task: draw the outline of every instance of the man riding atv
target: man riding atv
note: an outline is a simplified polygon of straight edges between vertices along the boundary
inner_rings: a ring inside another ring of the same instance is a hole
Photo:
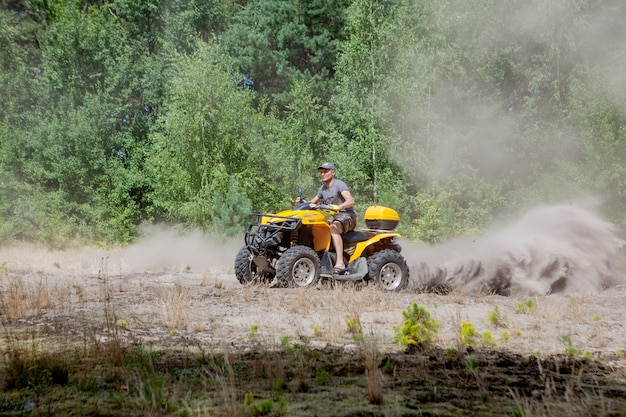
[[[310,204],[315,206],[319,203],[329,205],[333,204],[338,206],[339,212],[333,216],[330,226],[331,237],[334,247],[338,253],[343,253],[343,242],[342,235],[355,229],[357,218],[357,214],[354,208],[355,202],[347,185],[342,181],[336,178],[336,168],[334,164],[327,162],[317,167],[324,183],[319,189],[316,196],[310,200]],[[334,266],[333,274],[343,274],[346,270],[346,266],[342,256],[338,256]]]
[[[367,228],[355,231],[356,217],[354,201],[348,188],[343,182],[335,178],[336,169],[332,163],[323,163],[319,168],[324,183],[310,203],[301,198],[301,187],[298,187],[298,204],[290,209],[274,213],[253,212],[254,220],[248,224],[244,237],[244,245],[235,256],[234,269],[237,280],[242,284],[255,283],[270,283],[270,287],[309,287],[316,284],[321,278],[347,282],[364,282],[371,283],[387,291],[400,291],[408,285],[409,267],[401,254],[400,235],[394,231],[400,219],[396,211],[387,207],[376,205],[367,208],[364,217]]]

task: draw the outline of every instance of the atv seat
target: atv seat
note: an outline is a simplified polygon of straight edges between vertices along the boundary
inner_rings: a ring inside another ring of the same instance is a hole
[[[344,242],[349,243],[356,243],[364,241],[366,241],[371,238],[371,234],[366,233],[361,231],[351,231],[342,235],[342,238]]]

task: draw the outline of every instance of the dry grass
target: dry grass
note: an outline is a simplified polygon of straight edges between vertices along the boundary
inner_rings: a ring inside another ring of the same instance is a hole
[[[0,281],[1,286],[0,299],[2,314],[9,319],[17,319],[26,317],[32,315],[38,315],[44,311],[61,307],[69,301],[71,296],[71,288],[64,288],[57,284],[49,283],[45,274],[40,274],[36,277],[26,277],[15,275],[10,275]]]
[[[183,285],[179,282],[175,282],[173,286],[169,285],[158,286],[155,291],[162,308],[162,312],[163,324],[172,330],[187,330],[197,332],[204,330],[204,326],[202,316],[198,317],[198,309],[194,309],[195,303],[192,298],[192,289]]]
[[[383,380],[381,371],[379,367],[382,356],[375,338],[373,337],[365,337],[362,342],[362,346],[365,366],[365,376],[367,381],[368,391],[368,400],[370,404],[381,405],[384,399],[383,390]]]
[[[484,390],[494,368],[483,368],[469,362],[463,374],[431,380],[435,368],[449,359],[453,368],[468,356],[455,333],[461,321],[471,322],[479,333],[491,328],[484,317],[497,306],[508,319],[511,340],[499,344],[503,350],[527,354],[537,352],[542,358],[555,353],[562,355],[567,347],[559,338],[569,334],[576,350],[598,349],[594,357],[606,354],[612,361],[610,366],[626,367],[622,354],[611,354],[622,348],[625,332],[622,325],[624,288],[597,295],[583,295],[535,297],[537,309],[521,315],[514,308],[528,297],[474,296],[460,291],[447,295],[407,293],[390,294],[367,286],[360,288],[350,284],[328,285],[306,289],[273,289],[263,285],[240,286],[232,275],[213,273],[123,273],[110,277],[107,261],[102,260],[98,275],[64,271],[67,262],[62,259],[48,271],[18,276],[11,269],[0,275],[0,312],[3,325],[1,368],[9,371],[2,376],[16,384],[39,383],[42,394],[53,389],[46,379],[49,371],[59,372],[63,383],[64,369],[72,372],[71,384],[86,392],[95,387],[113,386],[107,380],[127,389],[110,395],[131,400],[140,412],[162,414],[174,403],[182,404],[180,415],[243,415],[244,378],[256,378],[256,386],[246,388],[268,400],[274,394],[269,387],[279,379],[290,383],[280,395],[296,397],[307,388],[300,381],[311,384],[308,396],[336,390],[306,379],[320,370],[320,379],[331,385],[353,380],[355,371],[361,379],[349,392],[360,401],[385,407],[411,393],[396,393],[404,362],[392,362],[388,371],[381,358],[401,353],[401,348],[392,344],[391,327],[402,323],[401,311],[415,301],[425,306],[442,325],[436,344],[441,350],[457,348],[457,355],[447,356],[433,367],[428,355],[416,362],[409,372],[414,384],[423,380],[419,395],[430,390],[435,401],[447,382],[460,386],[470,382],[474,391]],[[576,374],[564,385],[546,372],[538,398],[512,388],[510,398],[525,415],[563,415],[567,410],[586,415],[608,415],[616,407],[602,397],[606,390],[576,382]],[[226,360],[186,371],[203,373],[204,388],[187,396],[175,385],[192,374],[178,374],[174,383],[173,370],[186,369],[184,364],[152,356],[152,347],[179,352],[189,347],[190,339],[209,352],[218,347]],[[312,356],[313,348],[323,346],[322,356],[339,346],[345,355],[336,366]],[[352,318],[357,318],[366,336],[359,343],[345,324]],[[210,405],[197,400],[201,395],[215,395],[220,398]],[[255,357],[242,366],[237,348]],[[126,330],[115,324],[123,317],[131,324]],[[586,369],[580,366],[565,371],[584,375]],[[292,341],[290,349],[280,346],[285,337]],[[258,325],[256,336],[248,338],[252,325]],[[65,345],[55,345],[54,338],[67,341]],[[70,363],[61,359],[70,357],[82,362]],[[29,325],[29,333],[23,333],[24,322]],[[387,409],[384,415],[401,415]],[[29,375],[20,383],[19,374]],[[221,343],[233,351],[228,355]],[[357,365],[346,365],[347,358]],[[332,397],[323,397],[323,401],[333,401]],[[317,360],[317,368],[308,367]],[[135,344],[145,349],[132,349]]]

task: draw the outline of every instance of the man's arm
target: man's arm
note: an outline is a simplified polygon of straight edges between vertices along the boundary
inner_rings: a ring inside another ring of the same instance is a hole
[[[354,207],[355,203],[350,191],[346,189],[341,192],[341,195],[344,200],[344,202],[343,203],[339,205],[340,209],[346,209]]]

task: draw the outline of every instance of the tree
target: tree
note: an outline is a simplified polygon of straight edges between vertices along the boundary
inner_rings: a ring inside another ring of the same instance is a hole
[[[331,113],[337,118],[338,132],[332,139],[332,159],[338,162],[344,169],[342,174],[349,178],[354,192],[366,201],[378,202],[379,181],[382,177],[388,181],[381,188],[392,189],[398,185],[398,177],[392,173],[392,164],[388,158],[396,140],[393,126],[386,122],[389,111],[384,94],[392,74],[391,59],[396,52],[393,31],[396,12],[395,6],[386,1],[370,0],[355,0],[348,9],[347,40],[341,45],[341,53],[337,66],[338,91],[331,100]]]
[[[231,175],[251,196],[262,183],[251,144],[255,134],[258,115],[252,107],[253,92],[240,87],[240,78],[236,77],[228,59],[219,53],[217,46],[207,43],[199,46],[196,52],[189,56],[181,55],[174,65],[178,70],[171,83],[169,97],[165,104],[167,111],[161,116],[160,129],[153,134],[154,152],[149,161],[155,206],[171,219],[185,222],[190,227],[208,227],[211,222],[211,208],[215,193],[224,196],[228,193]]]
[[[344,37],[344,10],[350,2],[346,0],[333,1],[315,0],[303,2],[296,2],[276,0],[255,0],[247,2],[244,9],[234,17],[234,21],[221,38],[224,48],[235,60],[239,72],[245,77],[244,81],[262,95],[270,96],[279,106],[281,110],[289,103],[289,92],[294,80],[303,80],[311,85],[311,94],[325,101],[330,97],[338,46]]]

